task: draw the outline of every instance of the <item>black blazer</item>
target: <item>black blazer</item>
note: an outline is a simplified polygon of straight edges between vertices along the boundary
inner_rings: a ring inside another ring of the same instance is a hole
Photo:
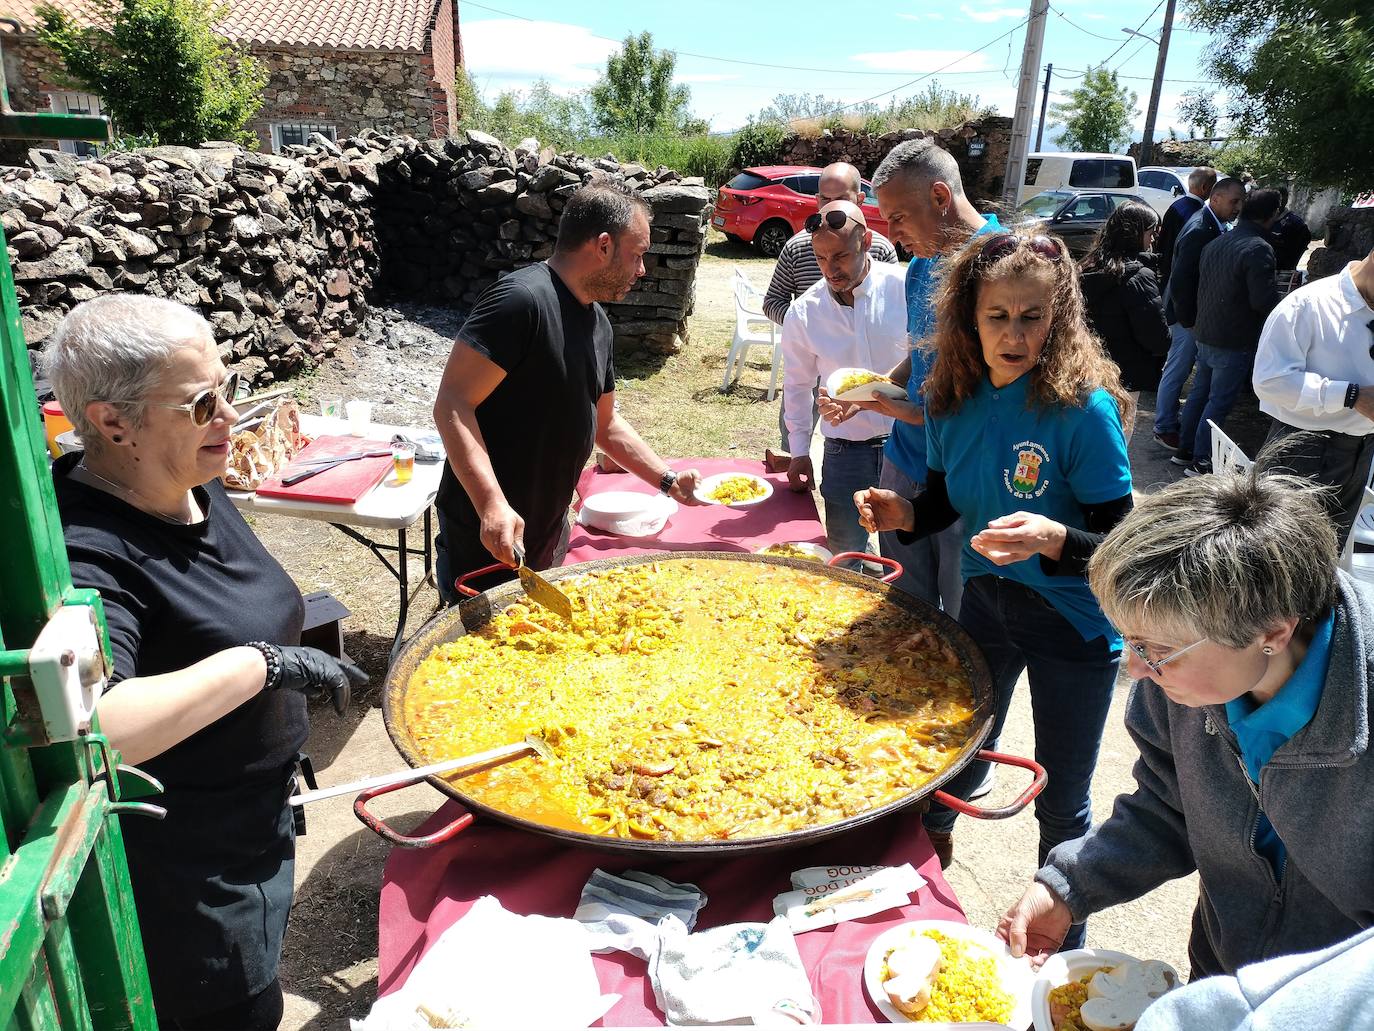
[[[1164,214],[1155,244],[1155,249],[1158,256],[1158,280],[1162,291],[1167,284],[1171,272],[1174,252],[1178,236],[1190,218],[1202,207],[1205,202],[1191,193],[1177,199]]]
[[[1198,267],[1200,256],[1204,247],[1223,233],[1213,213],[1205,205],[1193,215],[1180,233],[1174,248],[1173,263],[1165,293],[1165,316],[1170,325],[1180,325],[1191,330],[1196,320]]]

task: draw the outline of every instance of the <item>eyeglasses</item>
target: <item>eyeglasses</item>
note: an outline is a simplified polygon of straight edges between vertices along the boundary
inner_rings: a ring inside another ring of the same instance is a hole
[[[1025,237],[1012,233],[1002,233],[990,237],[982,246],[976,260],[977,264],[991,264],[1012,254],[1023,244],[1035,254],[1047,260],[1057,262],[1062,260],[1063,253],[1057,241],[1045,235],[1037,235]]]
[[[834,209],[823,213],[816,212],[809,215],[804,222],[804,227],[807,232],[813,234],[823,227],[835,232],[841,231],[850,220],[862,228],[867,229],[866,224],[845,211],[838,209]]]
[[[1179,649],[1159,660],[1152,660],[1141,643],[1130,639],[1125,639],[1125,642],[1150,671],[1156,675],[1161,675],[1161,668],[1204,642],[1207,638],[1203,638],[1183,648]]]
[[[188,413],[196,427],[205,427],[213,420],[220,398],[232,406],[243,378],[239,372],[231,372],[227,378],[217,387],[204,390],[196,394],[190,403],[182,404],[146,401],[141,403],[151,406],[178,410]]]
[[[1367,328],[1374,336],[1374,320],[1372,320],[1367,324]],[[1370,359],[1374,359],[1374,343],[1371,343],[1369,350]]]

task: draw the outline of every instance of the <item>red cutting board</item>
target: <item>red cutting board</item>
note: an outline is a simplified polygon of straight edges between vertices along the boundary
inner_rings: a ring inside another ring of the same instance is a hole
[[[289,465],[263,482],[256,492],[259,496],[284,498],[293,500],[343,504],[353,504],[375,487],[387,474],[394,463],[389,455],[353,460],[322,472],[291,486],[283,486],[281,479],[305,468],[301,460],[341,456],[354,453],[390,449],[390,440],[372,440],[351,436],[326,436],[318,437],[298,454]]]

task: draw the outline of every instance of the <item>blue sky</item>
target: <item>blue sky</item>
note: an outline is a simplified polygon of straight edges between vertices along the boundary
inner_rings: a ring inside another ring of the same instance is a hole
[[[616,41],[629,32],[651,31],[658,47],[690,52],[679,56],[676,77],[692,89],[692,109],[716,130],[736,129],[778,93],[820,93],[852,103],[886,93],[879,101],[923,91],[931,79],[905,85],[923,74],[947,68],[932,78],[946,88],[975,94],[1007,116],[1012,113],[1029,4],[1008,0],[906,0],[864,5],[836,18],[844,5],[798,0],[786,4],[764,0],[692,0],[688,3],[645,4],[642,0],[605,0],[584,4],[538,0],[459,1],[465,59],[480,88],[490,97],[505,89],[524,89],[543,76],[560,92],[584,88],[594,81]],[[1164,5],[1153,0],[1053,0],[1045,34],[1044,61],[1055,64],[1051,103],[1072,87],[1075,73],[1106,59],[1139,96],[1136,130],[1142,125],[1157,53],[1154,43],[1124,34],[1125,27],[1158,37]],[[1189,29],[1180,3],[1165,76],[1157,127],[1162,136],[1171,124],[1187,135],[1173,112],[1180,96],[1206,77],[1202,53],[1210,37]],[[791,70],[736,62],[799,66],[814,70]],[[1009,32],[1009,36],[970,56],[974,51]]]

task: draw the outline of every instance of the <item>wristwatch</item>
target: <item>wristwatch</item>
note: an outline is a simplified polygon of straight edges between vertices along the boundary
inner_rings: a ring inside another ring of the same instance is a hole
[[[669,495],[678,478],[678,474],[670,468],[662,475],[659,484],[659,489],[662,494]]]
[[[1350,383],[1347,387],[1344,399],[1344,408],[1353,409],[1357,401],[1360,394],[1360,386],[1355,383]]]

